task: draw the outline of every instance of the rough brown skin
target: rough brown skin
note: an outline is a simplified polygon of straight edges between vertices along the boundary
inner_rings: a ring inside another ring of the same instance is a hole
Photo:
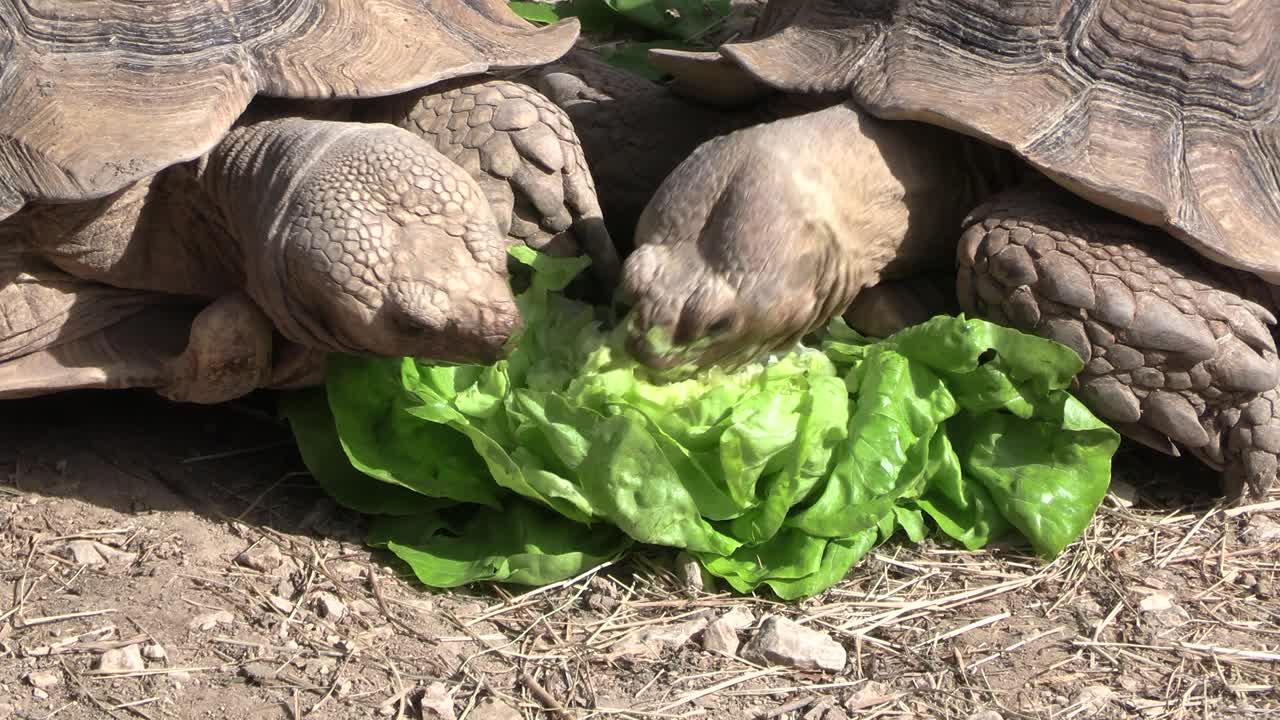
[[[173,399],[204,403],[221,402],[263,387],[300,387],[317,381],[325,353],[335,352],[467,362],[496,360],[521,321],[507,280],[507,246],[537,240],[536,233],[504,233],[518,212],[557,232],[561,249],[585,239],[605,269],[617,266],[586,169],[552,161],[581,152],[563,113],[525,86],[483,80],[474,87],[421,91],[357,106],[265,104],[231,132],[204,158],[180,164],[94,203],[30,206],[0,225],[12,254],[13,272],[30,279],[6,285],[0,295],[10,326],[0,336],[0,351],[11,360],[0,368],[0,397],[18,397],[76,388],[150,387]],[[476,165],[471,173],[434,148],[437,138],[414,123],[422,107],[438,105],[461,92],[494,94],[526,104],[540,102],[545,111],[521,128],[497,130],[503,116],[442,111],[442,122],[468,121],[519,151],[505,158],[508,181]],[[507,138],[556,132],[553,147]],[[525,199],[549,187],[565,189],[534,206]],[[367,115],[399,121],[409,130],[386,123],[344,120]],[[489,205],[496,185],[507,183],[504,204]]]
[[[790,346],[846,309],[859,291],[889,277],[937,267],[951,258],[938,244],[1005,173],[999,152],[924,123],[884,123],[849,103],[744,129],[705,143],[664,181],[636,227],[636,251],[625,261],[623,293],[633,307],[632,353],[654,367],[741,361]],[[658,329],[675,347],[651,336]]]
[[[207,403],[229,400],[261,387],[299,387],[318,381],[327,352],[471,362],[496,360],[521,322],[507,281],[507,247],[514,242],[592,255],[598,276],[616,281],[618,263],[572,128],[561,111],[529,87],[476,75],[542,65],[565,54],[579,34],[576,19],[538,30],[497,0],[390,0],[373,5],[349,0],[299,0],[286,4],[258,1],[157,0],[144,9],[123,0],[87,0],[69,9],[21,0],[0,0],[0,206],[0,399],[78,388],[150,387],[173,399]],[[461,97],[497,99],[465,110],[453,101]]]
[[[1230,493],[1264,494],[1274,480],[1280,448],[1280,372],[1272,330],[1277,320],[1270,310],[1251,300],[1249,282],[1239,273],[1206,267],[1206,262],[1154,229],[1100,209],[1047,183],[1021,187],[998,195],[967,218],[958,253],[960,302],[966,311],[1061,342],[1076,351],[1087,364],[1076,379],[1079,397],[1128,437],[1175,456],[1180,445],[1217,470],[1226,470],[1224,481]]]
[[[773,0],[760,38],[704,54],[663,52],[658,59],[689,97],[710,90],[719,71],[739,88],[752,79],[765,93],[849,93],[849,104],[738,131],[705,143],[665,180],[637,226],[637,250],[624,265],[624,283],[637,308],[632,344],[639,358],[653,365],[737,361],[785,346],[842,311],[861,288],[951,255],[962,233],[958,290],[962,309],[1059,340],[1076,349],[1087,363],[1078,391],[1092,408],[1131,437],[1168,452],[1189,450],[1222,472],[1227,492],[1238,499],[1274,486],[1280,441],[1272,292],[1280,267],[1280,127],[1274,81],[1280,70],[1272,40],[1280,33],[1280,6],[1258,0],[1204,4],[1146,0],[1011,2],[992,0],[893,0],[858,4]],[[968,137],[1014,152],[1041,180],[1020,187],[1014,174],[989,171],[1002,165],[965,144]],[[957,132],[932,144],[911,140],[912,119]]]

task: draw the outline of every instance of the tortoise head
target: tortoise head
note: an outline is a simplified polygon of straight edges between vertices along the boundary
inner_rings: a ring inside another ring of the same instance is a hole
[[[497,226],[487,200],[474,179],[412,134],[391,126],[316,122],[300,128],[332,136],[285,198],[265,203],[263,225],[269,226],[272,213],[281,213],[278,226],[265,233],[273,241],[257,244],[258,261],[249,263],[250,283],[254,293],[284,336],[305,346],[331,352],[458,362],[488,362],[502,357],[508,338],[521,326],[521,318],[508,281],[506,239]],[[309,147],[291,148],[288,161],[305,163]],[[288,133],[288,123],[274,130]]]
[[[521,326],[521,318],[508,284],[505,266],[498,267],[475,258],[462,237],[450,235],[444,228],[421,224],[372,224],[382,230],[382,242],[373,247],[350,249],[331,239],[319,247],[292,246],[291,264],[302,272],[291,275],[293,282],[287,292],[293,306],[308,309],[296,315],[300,322],[309,325],[309,334],[331,351],[388,357],[407,356],[428,360],[464,362],[489,362],[502,358],[507,339]],[[490,238],[474,238],[480,242],[490,242]]]
[[[644,211],[637,224],[636,249],[625,262],[622,295],[631,306],[628,350],[640,361],[657,369],[683,366],[736,365],[788,347],[844,309],[860,287],[855,260],[839,241],[843,218],[820,188],[826,174],[809,152],[796,152],[772,133],[758,126],[706,142],[670,174]]]

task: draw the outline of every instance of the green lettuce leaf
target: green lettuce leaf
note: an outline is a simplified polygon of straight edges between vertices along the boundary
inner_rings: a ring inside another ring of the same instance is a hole
[[[1013,530],[1048,558],[1081,535],[1106,490],[1119,436],[1065,392],[1081,364],[1073,350],[977,319],[939,317],[880,341],[864,338],[836,319],[817,348],[803,348],[731,371],[712,369],[678,379],[652,373],[623,351],[625,320],[609,329],[606,311],[570,299],[560,293],[585,266],[585,260],[551,258],[522,247],[510,251],[532,274],[527,289],[516,296],[526,323],[505,360],[489,365],[434,365],[411,360],[333,359],[326,380],[327,404],[312,394],[294,401],[288,414],[308,464],[340,502],[380,516],[369,541],[403,558],[423,583],[443,588],[483,580],[536,584],[563,579],[616,556],[635,542],[690,550],[708,571],[742,593],[766,587],[784,600],[811,596],[838,582],[874,545],[897,535],[916,543],[935,530],[974,550]]]
[[[412,515],[437,510],[452,504],[391,483],[379,482],[354,467],[344,452],[324,390],[306,389],[283,396],[280,409],[289,422],[304,461],[319,485],[339,504],[362,513],[386,515]]]
[[[370,545],[388,549],[407,564],[424,585],[441,588],[455,587],[478,581],[491,580],[526,585],[543,585],[573,577],[618,557],[634,542],[624,534],[610,527],[590,527],[565,521],[563,517],[526,502],[516,501],[501,510],[477,506],[406,516],[381,518],[371,529],[368,539]]]

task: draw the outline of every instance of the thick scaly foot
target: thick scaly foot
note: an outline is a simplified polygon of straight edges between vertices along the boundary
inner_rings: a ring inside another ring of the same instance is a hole
[[[173,401],[207,404],[226,402],[266,386],[272,378],[273,325],[261,309],[244,293],[236,293],[217,300],[199,312],[192,322],[186,347],[180,355],[165,363],[167,378],[157,392]]]
[[[1131,438],[1175,456],[1180,445],[1224,473],[1224,486],[1234,496],[1265,493],[1274,483],[1280,446],[1280,399],[1276,348],[1271,329],[1276,319],[1268,309],[1251,299],[1250,281],[1236,272],[1210,266],[1171,236],[1097,208],[1055,187],[1044,184],[1021,188],[997,196],[969,216],[959,249],[958,295],[965,311],[1058,341],[1078,352],[1087,365],[1077,379],[1077,393],[1088,406]]]
[[[671,92],[668,87],[610,64],[593,52],[579,47],[557,62],[540,69],[537,85],[540,92],[565,111],[576,131],[598,189],[600,204],[613,238],[622,247],[628,247],[639,216],[665,177],[703,142],[728,132],[779,117],[762,104],[745,110],[723,110],[686,100]]]
[[[239,292],[203,307],[181,302],[174,296],[110,288],[87,281],[79,281],[78,297],[87,303],[98,302],[128,311],[118,319],[109,314],[77,319],[63,326],[74,332],[48,345],[0,362],[0,399],[45,395],[72,390],[146,388],[172,400],[207,404],[232,400],[266,386],[272,371],[272,325],[252,301]],[[86,321],[96,321],[97,329],[90,331]]]
[[[373,102],[361,110],[361,119],[388,122],[423,137],[440,153],[467,171],[479,184],[488,198],[500,229],[516,241],[552,255],[571,256],[586,252],[599,275],[612,283],[620,272],[617,254],[603,220],[594,182],[573,127],[565,112],[528,85],[502,80],[492,80],[473,84],[456,84],[443,91],[437,86],[429,92],[411,93]]]

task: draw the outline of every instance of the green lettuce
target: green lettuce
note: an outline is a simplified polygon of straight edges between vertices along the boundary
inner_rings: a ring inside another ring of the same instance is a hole
[[[566,579],[619,556],[637,543],[686,549],[711,573],[742,593],[766,586],[784,600],[810,596],[834,585],[873,547],[898,533],[917,543],[933,529],[972,550],[1015,530],[1043,557],[1053,557],[1083,532],[1106,491],[1119,436],[1065,391],[1082,362],[1068,347],[976,319],[939,317],[876,342],[833,320],[820,343],[731,371],[715,368],[679,380],[653,373],[623,352],[623,323],[610,324],[605,310],[569,299],[559,293],[586,265],[514,247],[511,253],[531,270],[531,285],[516,298],[526,322],[507,359],[490,365],[439,365],[404,359],[331,358],[324,393],[299,394],[284,407],[306,461],[323,487],[343,504],[376,517],[368,542],[400,556],[424,584],[445,588],[482,580],[538,585]]]

